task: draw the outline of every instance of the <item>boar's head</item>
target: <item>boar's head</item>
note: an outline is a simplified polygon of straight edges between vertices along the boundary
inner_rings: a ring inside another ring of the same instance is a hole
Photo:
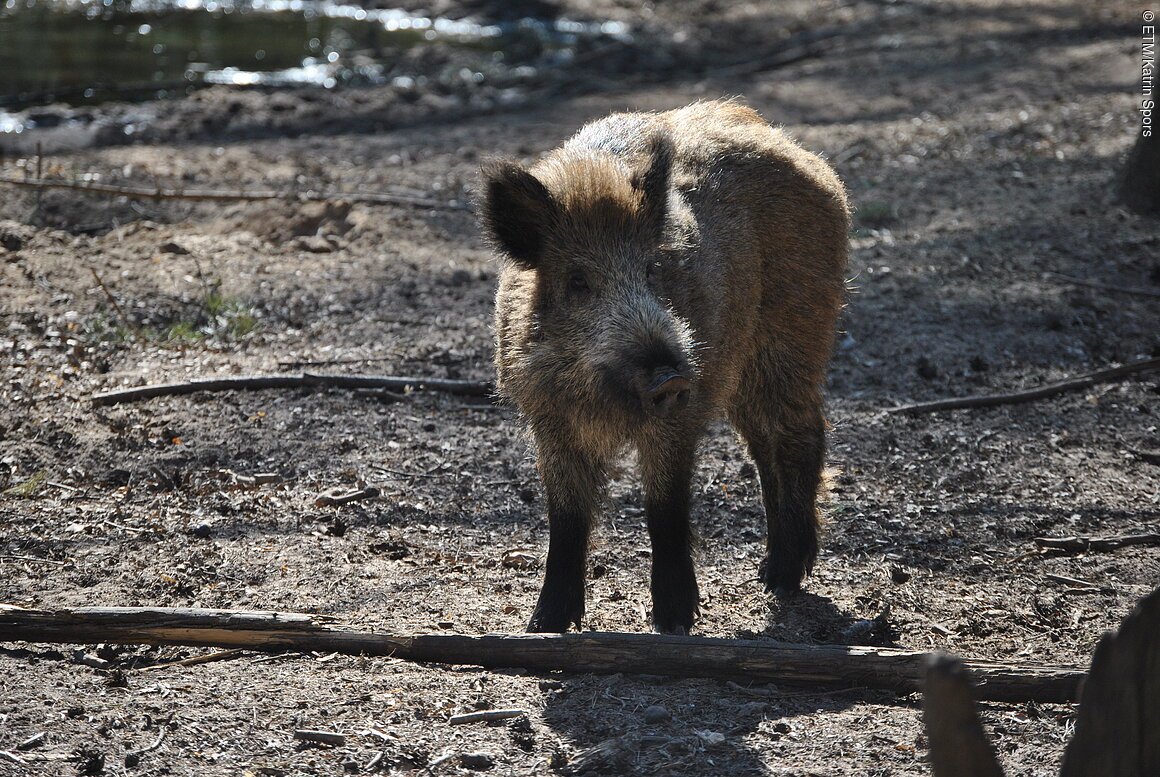
[[[698,393],[698,344],[688,308],[699,279],[691,275],[688,258],[694,241],[692,221],[670,183],[673,155],[670,142],[656,138],[643,154],[625,158],[605,151],[565,146],[529,169],[508,161],[489,162],[483,169],[482,226],[490,242],[506,261],[505,274],[518,273],[526,306],[520,315],[528,318],[524,340],[497,357],[510,374],[500,382],[524,410],[595,415],[627,432],[649,422],[679,420]],[[499,305],[505,304],[502,282]]]

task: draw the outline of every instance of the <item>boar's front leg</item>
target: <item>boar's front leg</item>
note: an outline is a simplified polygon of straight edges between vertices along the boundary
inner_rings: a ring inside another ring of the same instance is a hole
[[[544,581],[535,609],[527,627],[528,632],[566,632],[572,623],[580,628],[585,609],[585,575],[588,546],[593,517],[604,487],[603,467],[590,457],[545,440],[543,435],[537,434],[538,465],[546,494],[549,528],[549,547]]]
[[[699,609],[699,593],[691,554],[694,536],[690,525],[690,494],[695,442],[682,442],[675,444],[659,444],[646,449],[643,445],[640,453],[645,495],[645,511],[652,548],[651,590],[653,605],[653,629],[660,633],[688,634]]]

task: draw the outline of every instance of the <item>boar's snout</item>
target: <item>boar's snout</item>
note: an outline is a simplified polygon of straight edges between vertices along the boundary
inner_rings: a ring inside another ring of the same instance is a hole
[[[670,366],[655,369],[651,382],[641,392],[641,400],[645,413],[654,417],[663,418],[676,415],[688,404],[690,389],[690,381]]]

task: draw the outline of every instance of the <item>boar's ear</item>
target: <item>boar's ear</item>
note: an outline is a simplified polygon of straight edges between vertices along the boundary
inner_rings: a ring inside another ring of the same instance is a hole
[[[534,268],[538,263],[544,247],[546,230],[556,211],[556,204],[547,188],[529,172],[518,164],[508,161],[488,161],[481,169],[484,185],[481,212],[481,223],[487,237],[494,247],[528,269]]]
[[[671,140],[662,134],[658,134],[650,141],[648,155],[648,166],[633,176],[632,185],[643,194],[642,220],[654,241],[659,242],[663,234],[665,218],[667,212],[671,169],[674,152]]]

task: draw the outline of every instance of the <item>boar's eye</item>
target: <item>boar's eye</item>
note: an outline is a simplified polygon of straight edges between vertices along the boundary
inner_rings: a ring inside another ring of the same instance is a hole
[[[583,273],[579,271],[575,271],[569,276],[568,283],[568,291],[571,295],[578,296],[582,296],[587,294],[592,290],[587,279]]]
[[[646,279],[651,280],[649,281],[656,279],[659,275],[661,267],[659,261],[650,261],[646,266]]]

